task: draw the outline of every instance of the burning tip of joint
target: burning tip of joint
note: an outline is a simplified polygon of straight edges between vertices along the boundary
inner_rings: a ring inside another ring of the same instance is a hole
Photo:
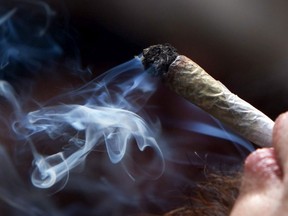
[[[179,54],[177,52],[176,48],[167,43],[165,44],[160,44],[151,46],[143,50],[143,53],[142,62],[144,66],[148,71],[150,73],[154,76],[161,76],[167,72],[170,65],[176,58]]]

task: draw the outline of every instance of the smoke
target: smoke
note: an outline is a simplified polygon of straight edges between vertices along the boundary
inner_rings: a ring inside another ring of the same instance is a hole
[[[56,13],[46,3],[39,1],[12,1],[1,6],[0,35],[0,44],[1,50],[0,52],[1,64],[0,70],[2,79],[12,73],[19,73],[15,70],[22,70],[22,73],[26,71],[32,73],[36,72],[42,67],[45,62],[47,65],[62,54],[62,48],[58,45],[53,37],[48,33],[51,22],[51,20]]]
[[[140,57],[136,57],[106,72],[80,87],[66,89],[46,101],[37,101],[31,92],[24,88],[26,80],[30,83],[45,72],[52,77],[57,75],[55,68],[64,63],[65,50],[54,36],[52,29],[53,19],[57,14],[44,1],[12,1],[1,8],[0,29],[0,101],[2,105],[0,109],[1,138],[0,159],[0,193],[0,208],[6,209],[5,215],[122,215],[129,213],[150,212],[160,212],[180,203],[181,189],[184,185],[193,186],[201,174],[198,170],[206,167],[237,166],[253,148],[249,142],[231,132],[220,123],[196,107],[168,92],[163,94],[161,84],[144,70]],[[79,71],[79,80],[82,75]]]
[[[40,133],[45,133],[49,138],[53,140],[64,136],[69,146],[62,151],[48,156],[39,155],[33,143],[34,163],[36,167],[32,174],[31,180],[36,187],[47,188],[52,186],[59,181],[69,175],[69,171],[83,162],[92,150],[103,142],[105,143],[108,155],[112,163],[119,163],[123,158],[130,143],[134,140],[141,151],[148,147],[153,148],[157,153],[160,160],[158,165],[162,171],[163,169],[162,153],[155,139],[156,135],[152,129],[158,126],[147,122],[136,113],[140,112],[145,102],[156,88],[155,82],[149,82],[149,75],[143,72],[143,68],[140,59],[136,58],[107,72],[82,88],[59,97],[56,99],[62,102],[61,98],[69,97],[73,104],[66,103],[62,105],[50,106],[43,107],[38,110],[30,112],[26,115],[20,121],[16,121],[13,128],[16,134],[28,139]],[[11,95],[11,92],[7,91],[2,93],[7,95]],[[127,171],[131,177],[134,175]],[[16,102],[15,107],[19,107]],[[120,79],[124,79],[123,83]],[[10,102],[14,104],[14,100]]]

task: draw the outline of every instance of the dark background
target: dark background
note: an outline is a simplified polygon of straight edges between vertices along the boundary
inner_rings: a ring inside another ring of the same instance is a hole
[[[253,1],[244,0],[240,1],[222,0],[215,1],[195,0],[147,0],[143,1],[123,0],[47,0],[55,14],[45,36],[33,39],[30,30],[35,33],[39,23],[43,24],[43,7],[37,7],[33,4],[40,1],[28,1],[0,0],[6,10],[1,15],[23,2],[25,8],[13,17],[17,25],[24,23],[18,32],[20,37],[6,37],[12,48],[16,48],[25,53],[19,59],[11,57],[10,65],[0,69],[1,79],[8,80],[23,100],[23,110],[29,112],[57,94],[76,88],[109,69],[129,60],[150,45],[168,42],[177,48],[179,52],[191,58],[224,84],[233,92],[252,104],[274,119],[282,112],[287,111],[288,103],[286,96],[288,92],[287,55],[288,51],[286,43],[288,32],[286,25],[288,4],[283,1]],[[50,199],[67,215],[113,215],[118,215],[122,212],[133,212],[135,207],[130,198],[137,197],[136,207],[141,206],[142,212],[162,213],[175,206],[182,206],[183,200],[175,201],[175,196],[167,200],[166,192],[177,191],[177,196],[197,181],[206,170],[206,164],[221,167],[225,170],[234,165],[241,165],[249,151],[234,148],[230,141],[193,133],[178,130],[171,117],[177,119],[201,119],[208,122],[208,116],[184,105],[183,101],[173,98],[174,104],[165,87],[160,85],[158,94],[154,99],[162,110],[163,119],[172,122],[164,132],[165,139],[171,141],[170,149],[178,161],[167,162],[167,175],[155,182],[143,180],[135,183],[126,174],[120,166],[111,164],[106,155],[99,152],[92,152],[85,167],[81,172],[72,174],[66,187]],[[11,195],[12,204],[16,196],[25,201],[23,205],[25,209],[39,207],[39,203],[45,204],[44,210],[49,209],[46,215],[52,215],[47,195],[40,190],[41,200],[28,191],[35,191],[30,181],[31,164],[33,159],[28,148],[21,140],[13,139],[14,134],[10,130],[10,124],[1,124],[0,139],[16,164],[16,169],[23,177],[26,187],[6,177],[8,172],[4,168],[0,180],[0,186],[5,189],[0,198],[6,202],[0,203],[0,210],[12,216],[1,209],[5,209],[9,200],[4,192]],[[1,98],[2,117],[11,116],[11,106]],[[52,52],[49,45],[63,48],[63,52]],[[204,160],[209,152],[211,161],[205,161],[194,152],[202,153]],[[26,96],[31,97],[38,103],[25,103]],[[39,52],[33,53],[31,48],[37,47]],[[0,56],[8,49],[2,47]],[[104,175],[110,182],[102,181]],[[163,203],[156,204],[162,196]],[[34,27],[26,29],[27,23]],[[15,194],[11,194],[11,187],[15,190]],[[23,43],[28,46],[21,50]],[[41,16],[37,16],[37,12],[42,12]],[[4,27],[0,33],[6,32]],[[145,196],[147,190],[149,196]],[[28,209],[26,213],[31,215]]]
[[[75,29],[77,41],[84,64],[92,65],[100,71],[123,62],[140,53],[142,49],[153,44],[168,42],[177,48],[180,54],[184,54],[191,58],[224,84],[233,92],[254,105],[273,119],[279,114],[287,110],[288,102],[286,97],[288,89],[287,80],[287,40],[288,36],[287,19],[288,2],[282,1],[231,1],[227,0],[211,1],[159,0],[161,1],[105,0],[90,1],[86,0],[69,0],[62,2],[70,16],[69,21]],[[50,1],[58,7],[57,1]]]

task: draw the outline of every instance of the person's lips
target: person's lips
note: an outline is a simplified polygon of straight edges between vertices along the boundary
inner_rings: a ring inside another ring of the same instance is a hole
[[[253,175],[254,177],[258,177],[262,179],[265,179],[280,178],[282,174],[281,175],[281,170],[279,165],[276,159],[274,148],[261,148],[263,149],[259,149],[252,153],[248,156],[245,162],[245,168],[244,170],[245,174]]]

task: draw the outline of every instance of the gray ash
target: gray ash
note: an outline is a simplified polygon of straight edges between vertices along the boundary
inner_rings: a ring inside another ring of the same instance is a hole
[[[169,44],[161,44],[157,45],[154,45],[147,48],[143,50],[143,58],[142,62],[146,70],[148,68],[148,72],[152,74],[154,76],[162,76],[167,72],[170,65],[176,58],[179,55],[174,47]]]

